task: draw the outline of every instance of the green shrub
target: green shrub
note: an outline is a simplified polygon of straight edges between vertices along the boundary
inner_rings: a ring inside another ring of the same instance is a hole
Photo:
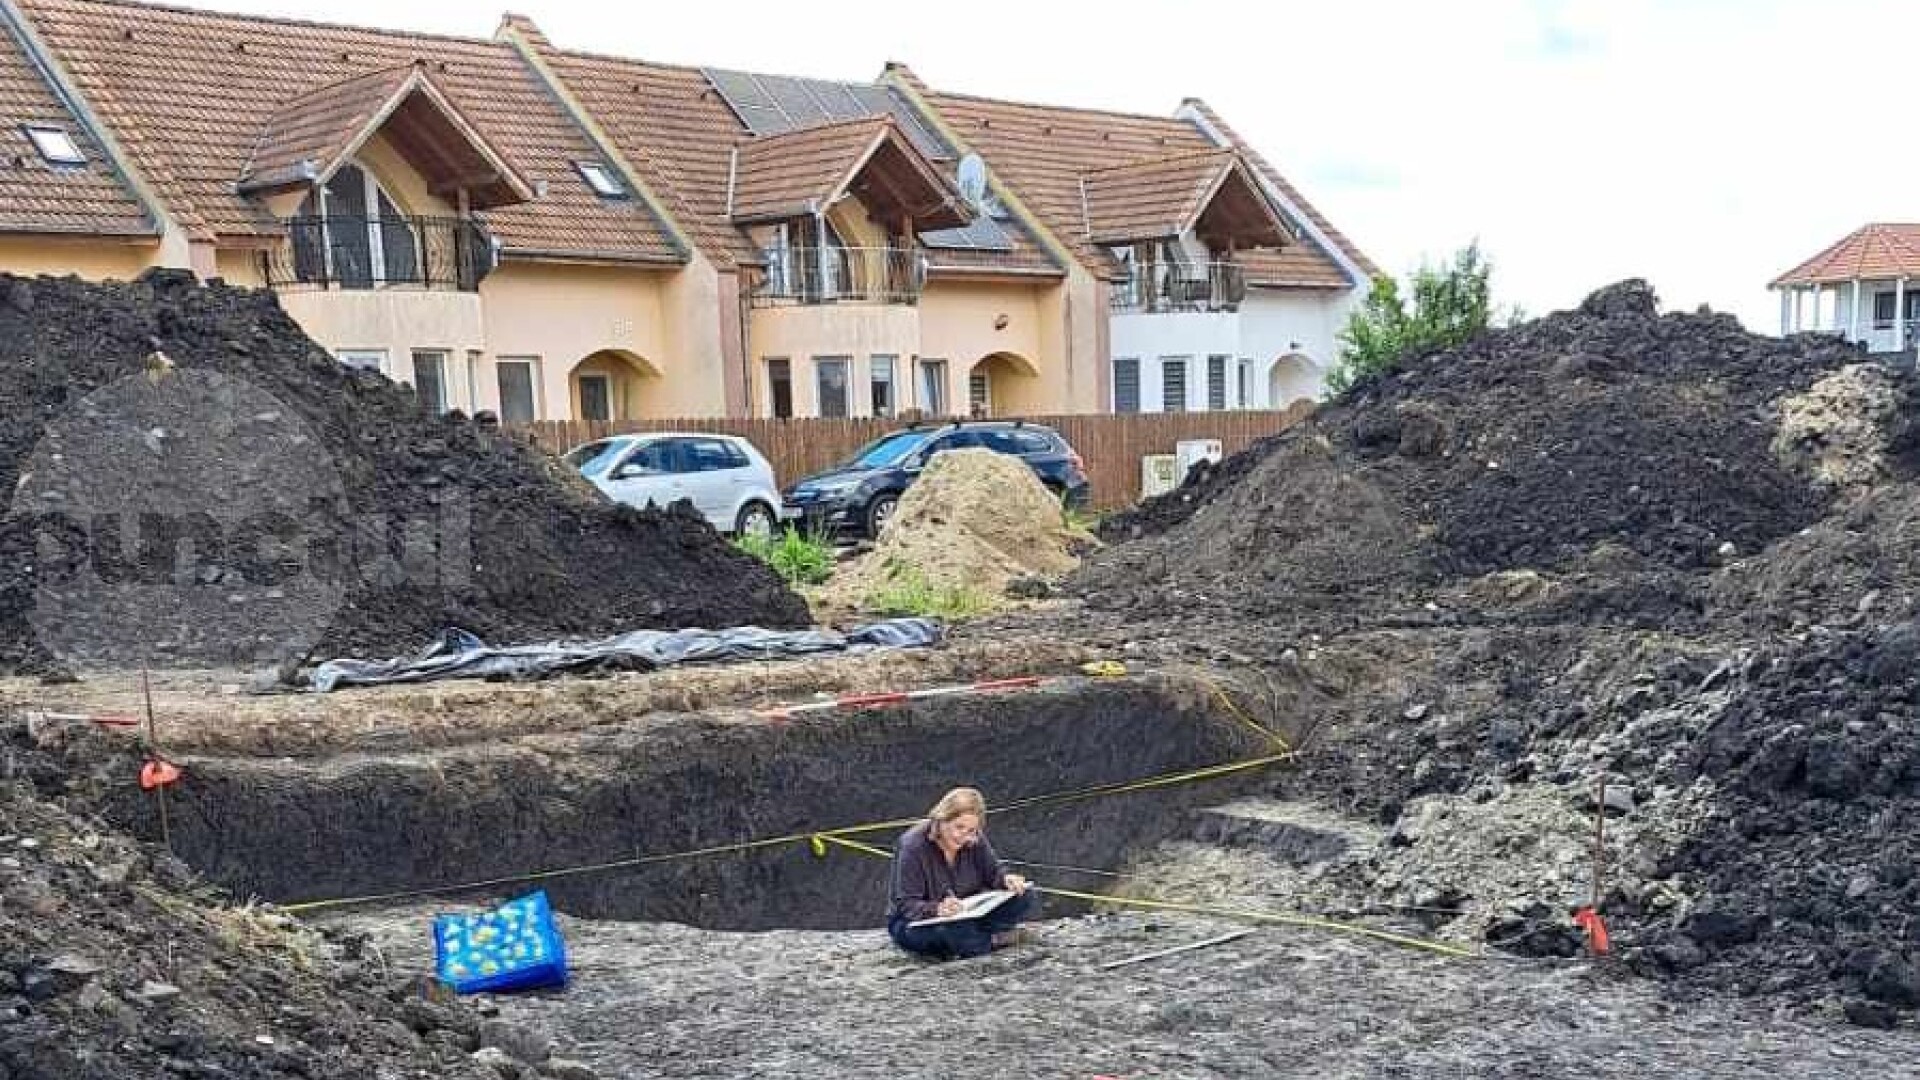
[[[803,533],[788,525],[778,534],[763,537],[741,536],[734,543],[740,550],[768,564],[788,585],[815,585],[823,583],[831,576],[834,562],[833,544],[828,537],[811,532]]]

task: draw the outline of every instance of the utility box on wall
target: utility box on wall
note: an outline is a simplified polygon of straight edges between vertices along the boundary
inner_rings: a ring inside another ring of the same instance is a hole
[[[1140,498],[1144,500],[1175,490],[1184,474],[1179,469],[1176,455],[1164,454],[1154,454],[1142,456],[1141,485]]]

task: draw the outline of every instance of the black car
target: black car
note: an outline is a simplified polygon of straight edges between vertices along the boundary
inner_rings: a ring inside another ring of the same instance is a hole
[[[1044,485],[1068,507],[1085,506],[1091,491],[1082,460],[1057,431],[1043,425],[1012,421],[959,421],[939,426],[918,426],[892,432],[867,445],[844,463],[796,482],[782,493],[785,517],[800,519],[807,528],[825,531],[855,529],[876,537],[892,514],[902,493],[937,452],[979,446],[1018,457],[1031,466]]]

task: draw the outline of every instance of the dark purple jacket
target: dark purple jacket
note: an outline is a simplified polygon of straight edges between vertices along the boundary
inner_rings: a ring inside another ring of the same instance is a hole
[[[928,823],[924,821],[906,831],[898,841],[893,866],[889,920],[900,918],[911,921],[935,916],[940,902],[949,894],[962,899],[981,892],[1005,887],[1004,874],[984,833],[968,846],[960,850],[951,864],[928,834]]]

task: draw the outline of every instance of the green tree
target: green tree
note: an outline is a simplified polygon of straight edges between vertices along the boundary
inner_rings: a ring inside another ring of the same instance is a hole
[[[1328,378],[1329,393],[1340,394],[1368,375],[1395,370],[1409,358],[1461,345],[1488,327],[1494,318],[1489,283],[1491,268],[1475,242],[1455,253],[1450,262],[1439,267],[1424,263],[1410,278],[1410,302],[1392,277],[1377,276],[1362,308],[1354,312],[1340,336],[1341,357]]]

